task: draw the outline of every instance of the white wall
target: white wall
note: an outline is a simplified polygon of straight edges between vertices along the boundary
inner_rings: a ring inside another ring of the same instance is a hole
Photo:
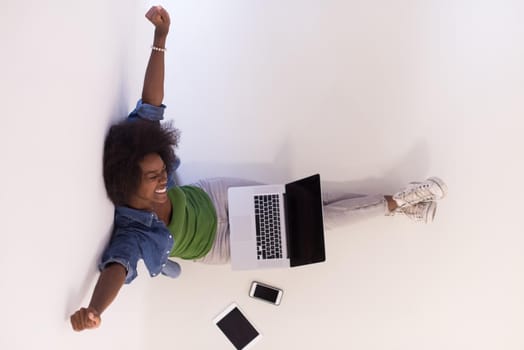
[[[0,6],[2,44],[0,92],[4,97],[0,143],[2,165],[0,200],[3,224],[1,264],[2,327],[0,349],[55,348],[150,349],[161,346],[195,349],[230,349],[228,344],[209,321],[231,301],[236,301],[264,334],[260,349],[304,348],[407,349],[524,349],[521,329],[524,322],[524,266],[521,209],[524,168],[521,161],[524,78],[524,4],[518,1],[288,1],[165,1],[174,21],[168,44],[166,94],[167,114],[182,131],[180,178],[186,183],[203,176],[234,175],[269,181],[287,180],[319,171],[325,180],[344,181],[356,192],[391,192],[406,182],[438,174],[448,182],[451,194],[440,205],[434,225],[416,225],[402,218],[379,218],[327,234],[328,262],[307,268],[281,271],[231,272],[229,266],[210,267],[185,261],[180,280],[150,279],[143,267],[137,280],[125,289],[104,316],[101,329],[78,334],[71,331],[67,316],[88,301],[96,278],[96,262],[110,231],[112,209],[105,197],[101,175],[102,142],[109,123],[125,115],[139,96],[152,30],[142,17],[148,2],[96,1],[75,4],[59,0],[40,2],[3,2]],[[277,308],[247,298],[248,283],[255,278],[284,288],[284,302]]]

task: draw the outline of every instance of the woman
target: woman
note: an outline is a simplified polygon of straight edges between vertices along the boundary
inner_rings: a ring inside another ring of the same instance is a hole
[[[176,257],[210,263],[226,263],[229,259],[229,238],[227,208],[227,191],[228,187],[258,184],[252,181],[223,178],[202,180],[190,186],[175,186],[173,174],[179,162],[174,153],[178,140],[178,131],[169,125],[160,124],[164,112],[163,97],[165,44],[170,24],[169,14],[160,5],[152,8],[145,14],[155,27],[154,40],[145,76],[141,100],[126,120],[111,127],[106,139],[104,150],[104,179],[108,196],[115,205],[114,231],[110,241],[103,254],[99,267],[101,272],[88,307],[79,309],[71,317],[72,328],[77,331],[99,327],[101,320],[101,315],[115,298],[124,283],[129,283],[137,276],[136,267],[139,259],[143,259],[151,276],[164,275],[175,278],[180,274],[180,267],[168,257]],[[439,178],[432,178],[420,183],[413,183],[392,196],[377,195],[369,196],[339,192],[323,192],[325,226],[333,228],[365,217],[400,214],[419,222],[431,222],[435,214],[436,201],[446,196],[446,186]]]

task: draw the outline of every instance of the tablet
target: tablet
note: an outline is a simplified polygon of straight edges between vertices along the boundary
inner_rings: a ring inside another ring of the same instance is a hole
[[[248,349],[257,342],[258,342],[262,335],[256,329],[253,325],[244,315],[235,303],[230,305],[214,319],[214,322],[217,326],[236,349]]]

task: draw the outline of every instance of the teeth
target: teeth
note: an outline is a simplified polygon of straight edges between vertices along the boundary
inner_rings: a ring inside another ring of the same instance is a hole
[[[161,194],[165,193],[167,191],[167,187],[162,188],[164,189],[157,190],[154,192]]]

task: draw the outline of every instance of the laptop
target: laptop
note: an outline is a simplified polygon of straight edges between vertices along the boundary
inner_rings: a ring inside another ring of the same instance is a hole
[[[321,192],[320,175],[318,174],[284,185],[266,185],[228,188],[231,261],[233,270],[242,270],[266,268],[293,267],[311,264],[325,261],[325,252],[323,218],[323,209]]]

